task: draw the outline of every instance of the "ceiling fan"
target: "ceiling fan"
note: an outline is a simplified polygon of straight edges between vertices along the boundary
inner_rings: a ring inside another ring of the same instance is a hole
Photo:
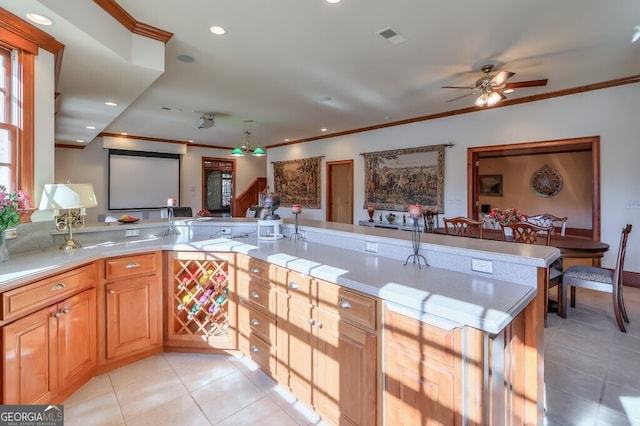
[[[442,88],[465,89],[473,90],[469,93],[449,100],[447,102],[453,101],[476,94],[480,94],[474,103],[478,106],[493,106],[502,100],[507,98],[503,92],[517,88],[543,86],[547,85],[548,79],[535,80],[507,83],[506,80],[512,77],[515,73],[507,71],[500,71],[492,75],[494,68],[493,64],[482,65],[481,69],[485,74],[475,82],[475,86],[471,87],[451,86],[442,86]]]

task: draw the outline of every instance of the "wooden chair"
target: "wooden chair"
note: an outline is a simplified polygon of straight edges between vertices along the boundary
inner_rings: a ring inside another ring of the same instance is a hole
[[[555,234],[557,228],[560,228],[560,235],[564,237],[566,230],[566,223],[568,219],[567,217],[559,217],[546,213],[541,214],[533,215],[526,215],[526,221],[534,224],[539,226],[546,227],[552,226],[552,234]]]
[[[504,241],[507,241],[530,244],[536,244],[540,238],[545,245],[549,246],[553,226],[542,227],[529,222],[515,222],[507,224],[501,224],[502,236]],[[548,305],[549,305],[548,298],[550,288],[558,286],[558,292],[557,297],[558,301],[557,312],[560,314],[563,308],[561,294],[562,269],[561,264],[555,262],[547,268],[547,284],[544,289],[544,326],[547,327]],[[512,235],[510,239],[506,236],[505,229],[511,229]]]
[[[483,236],[483,231],[484,219],[478,221],[468,218],[458,216],[460,217],[448,218],[443,218],[445,233],[449,235],[449,225],[450,223],[453,231],[453,235],[464,237],[478,236],[481,240]],[[477,235],[473,233],[473,228],[477,228]]]
[[[571,287],[571,307],[575,307],[576,296],[574,288],[579,287],[610,293],[612,293],[613,304],[613,308],[617,323],[622,332],[627,332],[623,322],[629,323],[629,319],[624,305],[623,296],[623,271],[627,240],[632,228],[632,224],[627,224],[622,231],[615,269],[613,271],[608,269],[597,267],[581,265],[575,265],[568,268],[564,271],[562,281],[560,288],[561,305],[562,307],[561,316],[566,319],[566,291],[567,287]]]
[[[439,228],[439,221],[438,217],[439,213],[436,211],[425,210],[423,211],[424,227],[424,233],[433,233],[436,228]]]

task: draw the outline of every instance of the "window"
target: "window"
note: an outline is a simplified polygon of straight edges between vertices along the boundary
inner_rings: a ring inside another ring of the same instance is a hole
[[[17,127],[14,123],[13,104],[15,90],[13,88],[13,74],[14,64],[12,51],[6,48],[0,47],[0,185],[5,185],[11,192],[17,188],[17,150],[16,143]]]

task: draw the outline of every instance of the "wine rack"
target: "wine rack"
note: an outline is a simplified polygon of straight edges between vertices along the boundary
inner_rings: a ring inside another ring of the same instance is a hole
[[[214,255],[190,255],[186,253],[171,255],[171,275],[168,307],[170,311],[168,327],[169,340],[204,342],[210,347],[226,348],[231,344],[230,335],[230,311],[229,307],[230,271],[231,266],[228,258]]]

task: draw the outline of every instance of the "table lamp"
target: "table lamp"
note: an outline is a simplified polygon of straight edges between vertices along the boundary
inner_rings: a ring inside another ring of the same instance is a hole
[[[72,233],[72,229],[81,229],[84,225],[84,219],[86,215],[86,208],[96,207],[97,203],[92,184],[45,184],[42,195],[39,210],[54,210],[53,218],[58,231],[68,231],[66,242],[61,245],[59,249],[72,250],[81,247],[81,244],[73,240]]]

